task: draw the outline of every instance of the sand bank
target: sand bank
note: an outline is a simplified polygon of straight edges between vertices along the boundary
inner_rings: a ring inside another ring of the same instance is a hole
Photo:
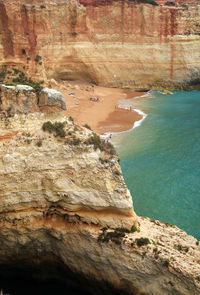
[[[77,82],[67,82],[65,81],[57,88],[61,91],[65,97],[67,108],[66,115],[74,118],[76,124],[83,125],[87,123],[92,129],[98,133],[103,134],[109,132],[119,132],[127,130],[132,128],[135,122],[142,119],[142,115],[135,111],[118,108],[118,100],[132,98],[137,96],[144,95],[144,93],[138,92],[134,92],[129,90],[114,88],[109,88],[98,86],[93,86],[89,83]],[[99,101],[94,101],[96,97]]]

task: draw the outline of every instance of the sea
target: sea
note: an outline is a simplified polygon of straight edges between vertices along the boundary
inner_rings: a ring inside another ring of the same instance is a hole
[[[120,163],[125,181],[131,193],[133,200],[134,209],[138,215],[145,216],[175,225],[200,240],[200,91],[173,91],[173,94],[169,95],[159,92],[152,91],[146,95],[135,99],[123,100],[118,104],[122,107],[131,107],[142,114],[143,118],[140,122],[136,122],[133,128],[129,131],[115,135],[113,141],[118,153],[120,157]]]

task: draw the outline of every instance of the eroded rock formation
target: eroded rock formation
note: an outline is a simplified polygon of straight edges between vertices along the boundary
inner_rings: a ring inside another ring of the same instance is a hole
[[[74,284],[72,274],[77,274],[88,280],[83,286],[93,292],[105,295],[109,285],[120,290],[120,294],[146,294],[163,295],[168,294],[197,295],[200,291],[199,268],[199,257],[200,247],[195,239],[173,226],[144,218],[136,217],[133,210],[131,196],[124,183],[117,157],[111,146],[101,143],[98,149],[94,140],[94,135],[90,130],[74,125],[72,121],[58,114],[38,114],[18,115],[0,120],[0,269],[0,273],[5,275],[7,269],[17,268],[19,271],[33,268],[32,274],[38,278],[62,278],[63,282],[71,280]],[[54,133],[42,130],[43,123],[49,120],[53,123],[57,121],[63,122],[66,137],[56,137]],[[53,268],[47,267],[44,273],[43,263],[53,264]],[[99,284],[98,290],[92,288],[91,282]],[[58,265],[62,267],[62,271],[58,273]]]
[[[0,112],[7,112],[10,116],[14,114],[21,113],[31,113],[43,111],[55,112],[57,111],[66,110],[66,105],[64,97],[61,93],[53,89],[45,88],[38,92],[34,91],[33,87],[26,85],[8,86],[0,84]]]
[[[200,11],[198,6],[186,8],[166,7],[138,4],[131,0],[115,1],[64,0],[55,1],[46,0],[42,2],[35,0],[31,1],[25,0],[16,1],[6,0],[0,2],[0,62],[3,72],[6,68],[9,72],[14,66],[28,72],[31,77],[36,77],[40,80],[50,78],[91,80],[108,86],[139,87],[146,87],[150,85],[165,84],[170,81],[183,83],[199,78],[199,56],[200,32],[199,27]]]

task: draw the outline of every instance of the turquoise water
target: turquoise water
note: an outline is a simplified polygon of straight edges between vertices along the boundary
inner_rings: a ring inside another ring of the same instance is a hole
[[[121,160],[121,166],[126,183],[132,194],[135,211],[139,215],[146,216],[176,225],[188,233],[200,239],[200,91],[186,92],[182,91],[178,91],[171,95],[164,95],[158,92],[152,92],[153,97],[136,99],[136,107],[142,110],[148,115],[141,125],[141,126],[120,135],[114,140]]]

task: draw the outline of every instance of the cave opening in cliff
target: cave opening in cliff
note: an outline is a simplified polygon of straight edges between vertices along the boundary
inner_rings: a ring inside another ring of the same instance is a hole
[[[33,295],[37,294],[42,295],[46,294],[51,295],[51,294],[68,295],[128,295],[128,293],[122,290],[115,289],[109,284],[105,282],[98,282],[93,278],[84,276],[80,273],[72,272],[67,266],[60,262],[51,260],[43,262],[39,257],[37,262],[32,260],[32,257],[27,257],[27,260],[18,260],[4,264],[0,264],[0,294],[15,295]]]
[[[24,49],[22,49],[21,52],[22,55],[26,55],[26,50]]]

